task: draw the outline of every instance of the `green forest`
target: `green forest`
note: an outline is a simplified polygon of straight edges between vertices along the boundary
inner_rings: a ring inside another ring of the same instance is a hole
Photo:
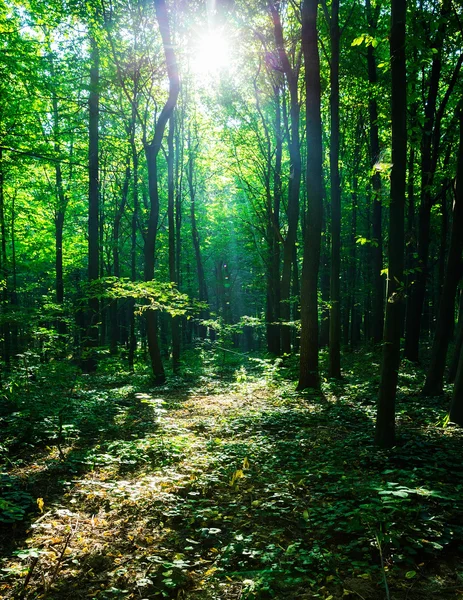
[[[463,598],[463,4],[455,0],[0,0],[0,598],[19,600],[254,600],[277,599],[414,600]]]

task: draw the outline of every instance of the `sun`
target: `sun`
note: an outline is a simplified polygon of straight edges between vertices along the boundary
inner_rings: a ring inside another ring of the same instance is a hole
[[[209,75],[216,75],[225,70],[230,66],[231,60],[231,51],[229,43],[223,32],[218,30],[210,30],[199,38],[194,54],[194,69],[198,75],[206,76]]]

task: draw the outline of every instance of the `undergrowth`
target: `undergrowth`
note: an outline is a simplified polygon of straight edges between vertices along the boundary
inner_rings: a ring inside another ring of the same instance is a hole
[[[295,363],[289,358],[273,360],[256,354],[240,355],[223,348],[203,346],[185,358],[181,377],[171,377],[163,388],[152,388],[144,366],[131,375],[116,359],[106,359],[95,376],[82,376],[70,363],[40,363],[28,355],[2,390],[0,427],[2,431],[0,509],[4,540],[2,598],[80,598],[326,598],[407,598],[456,597],[462,588],[463,562],[458,558],[463,548],[461,431],[446,422],[448,399],[418,397],[423,375],[405,363],[399,381],[397,446],[386,453],[372,444],[378,376],[378,354],[373,350],[350,354],[346,360],[343,381],[323,380],[321,392],[295,393],[294,384]]]

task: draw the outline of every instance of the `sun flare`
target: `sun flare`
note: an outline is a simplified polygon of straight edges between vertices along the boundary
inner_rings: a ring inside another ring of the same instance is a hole
[[[230,64],[231,56],[230,47],[227,39],[221,31],[216,30],[209,31],[199,39],[194,59],[194,69],[200,75],[213,75],[227,68]]]

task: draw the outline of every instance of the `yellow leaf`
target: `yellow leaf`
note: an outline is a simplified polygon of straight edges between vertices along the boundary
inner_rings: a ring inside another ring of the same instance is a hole
[[[246,456],[243,460],[243,469],[245,469],[249,468],[250,464],[248,459]]]
[[[43,513],[44,506],[44,502],[43,498],[37,498],[37,505],[41,513]]]
[[[333,576],[335,575],[330,575],[326,577],[326,581],[328,582],[333,581],[335,577]]]
[[[242,470],[237,470],[233,475],[230,481],[230,486],[233,486],[238,479],[245,477],[245,476]]]

